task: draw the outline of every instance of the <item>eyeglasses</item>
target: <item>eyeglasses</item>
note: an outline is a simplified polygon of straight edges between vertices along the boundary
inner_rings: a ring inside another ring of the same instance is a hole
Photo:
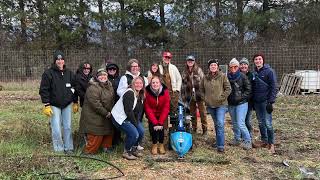
[[[239,67],[237,66],[233,66],[229,67],[231,69],[235,69]]]
[[[130,66],[136,68],[140,66]]]
[[[116,71],[116,68],[110,68],[106,70],[110,71],[108,70],[112,71]]]

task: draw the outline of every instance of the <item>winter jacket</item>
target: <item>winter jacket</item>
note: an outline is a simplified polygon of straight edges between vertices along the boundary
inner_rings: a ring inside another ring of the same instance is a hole
[[[169,92],[167,88],[163,83],[161,88],[159,94],[154,93],[152,90],[150,85],[149,84],[146,88],[146,95],[144,104],[144,108],[146,116],[149,121],[149,123],[151,123],[154,125],[159,125],[163,126],[164,123],[168,116],[170,109],[170,97]]]
[[[248,100],[248,109],[252,109],[253,105],[253,97],[252,92],[253,94],[252,90],[253,84],[253,73],[249,71],[244,75],[246,75],[250,83],[251,87],[251,91],[250,96]]]
[[[182,86],[181,93],[182,99],[185,103],[186,102],[190,101],[192,96],[195,95],[195,100],[198,102],[202,100],[200,89],[200,85],[203,78],[204,78],[204,74],[201,68],[197,66],[195,66],[191,73],[189,70],[185,69],[182,74]],[[193,94],[193,87],[195,91],[195,94]]]
[[[254,102],[262,102],[266,101],[271,104],[275,102],[276,96],[278,91],[277,84],[277,80],[276,75],[273,69],[267,64],[265,64],[261,69],[257,70],[257,67],[253,73],[253,81],[252,90],[253,98]]]
[[[206,75],[204,79],[203,79],[200,87],[201,89],[203,99],[204,99],[207,106],[214,108],[224,105],[227,105],[227,99],[229,95],[231,92],[231,87],[227,77],[225,74],[219,71],[215,76],[211,76],[213,75],[211,73]]]
[[[231,85],[231,89],[232,89],[231,93],[228,97],[228,105],[235,106],[248,102],[249,97],[250,99],[251,90],[251,86],[250,82],[247,77],[247,76],[242,73],[241,74],[238,70],[238,75],[237,73],[235,79],[229,78],[230,77],[228,74],[229,81]]]
[[[175,91],[179,91],[179,92],[181,91],[182,79],[179,71],[177,67],[174,65],[170,63],[169,63],[168,67],[171,81],[172,90]],[[159,68],[160,72],[163,76],[163,67],[160,63]]]
[[[113,127],[112,123],[111,118],[106,118],[106,116],[112,109],[114,102],[114,93],[111,82],[107,81],[106,83],[100,83],[96,81],[90,80],[90,85],[86,91],[84,104],[81,112],[80,123],[80,133],[87,133],[95,135],[111,135],[113,132]]]
[[[123,75],[120,79],[120,80],[117,90],[117,94],[120,96],[125,92],[131,83],[133,79],[134,78],[138,76],[141,76],[144,80],[144,84],[145,86],[148,85],[148,79],[140,74],[140,73],[136,76],[134,76],[131,72],[127,71],[126,71],[125,75]],[[129,76],[129,80],[128,78]]]
[[[78,69],[75,76],[75,89],[80,99],[80,104],[81,108],[83,106],[84,98],[85,94],[89,84],[89,80],[93,77],[92,74],[92,69],[91,69],[89,74],[87,75],[86,76],[83,72],[83,64],[81,64]],[[84,64],[88,64],[90,63],[86,63]],[[91,64],[90,67],[92,67]]]
[[[116,74],[114,76],[108,75],[108,79],[112,84],[115,94],[115,102],[117,102],[117,101],[120,97],[121,96],[117,95],[117,91],[119,84],[120,80],[119,73],[119,68],[116,64],[112,63],[108,64],[106,67],[108,70],[108,66],[112,66],[111,65],[116,67]]]
[[[62,109],[69,105],[71,102],[77,103],[77,95],[75,94],[74,83],[74,74],[69,70],[65,68],[61,71],[58,68],[55,64],[52,64],[51,68],[47,69],[42,75],[42,79],[41,80],[39,93],[41,97],[42,103],[51,105]]]

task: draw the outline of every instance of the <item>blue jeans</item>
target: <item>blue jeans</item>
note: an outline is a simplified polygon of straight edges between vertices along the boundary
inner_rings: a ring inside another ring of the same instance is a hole
[[[74,149],[73,144],[72,134],[71,125],[71,110],[72,105],[70,103],[68,106],[62,109],[54,106],[51,106],[53,113],[52,117],[51,118],[51,123],[52,139],[54,151],[67,151],[72,150]],[[62,134],[63,131],[63,136]]]
[[[244,103],[242,104],[234,106],[230,105],[229,104],[228,108],[231,118],[233,127],[234,139],[235,140],[239,142],[240,142],[241,138],[241,134],[245,143],[251,143],[251,139],[250,134],[246,126],[245,121],[246,116],[248,108],[248,103]]]
[[[141,122],[139,120],[137,127],[132,124],[129,120],[125,120],[121,125],[119,124],[112,118],[112,122],[116,128],[120,129],[121,130],[126,134],[125,143],[125,150],[127,151],[131,151],[133,146],[137,146],[142,140],[144,136],[144,128]]]
[[[214,124],[216,135],[216,147],[219,149],[224,149],[224,145],[225,137],[224,132],[225,114],[227,110],[226,106],[222,106],[214,108],[208,107],[207,106],[207,110],[211,115],[214,122]]]
[[[248,110],[246,115],[245,122],[247,128],[250,134],[252,140],[253,137],[252,132],[253,134],[252,122],[251,124],[252,110],[253,110],[252,107],[248,107]]]
[[[254,103],[254,107],[256,112],[257,120],[258,118],[260,132],[261,136],[261,140],[266,143],[270,144],[274,144],[274,132],[272,124],[272,114],[269,114],[266,110],[267,101],[264,102]]]

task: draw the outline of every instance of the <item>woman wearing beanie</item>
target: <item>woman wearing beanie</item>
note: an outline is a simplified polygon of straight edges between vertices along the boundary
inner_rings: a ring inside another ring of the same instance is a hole
[[[40,94],[42,103],[44,104],[43,113],[50,118],[50,123],[52,134],[52,140],[54,151],[59,152],[72,153],[74,148],[73,143],[71,125],[71,117],[72,109],[74,113],[78,112],[78,98],[75,92],[74,85],[74,74],[70,70],[66,68],[64,54],[60,51],[55,51],[53,58],[54,61],[50,68],[45,71],[42,76],[39,93]]]
[[[247,150],[252,149],[252,143],[250,134],[245,124],[245,118],[247,113],[248,107],[248,100],[250,96],[251,92],[251,85],[248,79],[244,74],[240,72],[239,67],[239,63],[234,57],[229,64],[229,69],[228,78],[232,89],[231,93],[228,97],[228,110],[230,114],[232,122],[233,128],[234,138],[230,144],[236,146],[240,145],[241,139],[241,134],[244,141],[243,148]]]
[[[124,148],[123,157],[129,160],[134,160],[138,158],[136,157],[140,157],[143,155],[138,150],[138,145],[142,140],[144,136],[144,129],[141,121],[142,117],[143,108],[144,88],[144,81],[142,77],[138,76],[133,79],[131,84],[120,97],[120,98],[115,105],[111,111],[112,115],[112,121],[115,127],[123,131],[126,135]]]
[[[250,134],[252,140],[253,142],[253,129],[251,119],[253,108],[253,102],[252,95],[252,91],[251,91],[249,100],[248,101],[248,110],[246,115],[245,122],[247,128]],[[246,75],[250,82],[252,88],[253,80],[253,73],[250,71],[249,66],[249,62],[247,58],[243,57],[240,61],[240,72]],[[253,144],[252,144],[253,146],[255,145]]]
[[[144,104],[145,113],[149,123],[149,130],[152,140],[153,145],[152,146],[151,153],[154,155],[158,154],[158,146],[160,154],[165,154],[164,141],[164,129],[163,127],[166,120],[168,116],[170,109],[170,99],[169,92],[167,88],[164,84],[162,84],[159,77],[158,76],[154,76],[150,79],[150,83],[146,88],[146,98]]]
[[[200,84],[203,78],[204,78],[204,74],[202,70],[198,65],[194,56],[190,55],[186,57],[185,69],[182,74],[182,82],[181,94],[183,102],[189,105],[190,109],[190,112],[192,116],[192,128],[194,133],[198,132],[197,131],[197,107],[199,110],[202,127],[202,133],[206,139],[207,137],[207,118],[206,114],[207,114],[205,107],[204,101],[201,96],[200,88]]]
[[[99,69],[96,75],[93,79],[89,81],[90,86],[88,88],[85,95],[85,99],[82,110],[80,120],[80,124],[79,131],[85,136],[86,140],[86,144],[83,150],[85,154],[96,154],[100,146],[102,147],[104,152],[109,152],[112,147],[112,141],[113,127],[111,119],[111,110],[113,106],[114,102],[114,91],[111,83],[108,79],[107,71],[103,69]]]
[[[211,115],[214,121],[214,125],[216,134],[216,142],[215,146],[216,146],[219,153],[224,153],[224,140],[225,142],[224,129],[225,115],[227,108],[227,98],[230,94],[231,90],[230,84],[226,75],[219,70],[218,60],[214,59],[208,60],[208,65],[209,71],[207,75],[203,79],[201,83],[201,90],[203,98],[207,106],[207,110]]]

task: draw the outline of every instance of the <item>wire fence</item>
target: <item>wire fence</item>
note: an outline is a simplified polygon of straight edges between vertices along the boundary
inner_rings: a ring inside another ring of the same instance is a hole
[[[252,56],[258,52],[262,52],[265,56],[265,63],[270,64],[277,74],[279,82],[283,74],[290,73],[294,73],[298,70],[314,70],[319,71],[320,61],[320,45],[309,45],[292,46],[286,45],[252,46],[229,46],[214,48],[171,49],[173,56],[172,63],[176,65],[181,73],[185,65],[185,57],[189,54],[194,54],[199,65],[207,72],[207,61],[212,58],[219,59],[219,64],[228,64],[230,60],[234,57],[238,59],[245,57],[249,59],[251,71],[253,68]],[[40,80],[44,70],[50,67],[53,62],[53,50],[47,50],[17,51],[11,50],[2,50],[0,53],[0,82],[16,81],[21,82],[28,80]],[[81,62],[87,61],[91,63],[95,70],[104,66],[105,62],[112,61],[119,65],[121,73],[124,73],[127,62],[130,58],[137,58],[141,63],[142,72],[145,73],[149,68],[152,62],[161,62],[161,51],[149,49],[139,50],[133,50],[128,53],[118,49],[107,50],[97,49],[88,49],[86,50],[65,50],[65,63],[67,67],[75,72]]]

